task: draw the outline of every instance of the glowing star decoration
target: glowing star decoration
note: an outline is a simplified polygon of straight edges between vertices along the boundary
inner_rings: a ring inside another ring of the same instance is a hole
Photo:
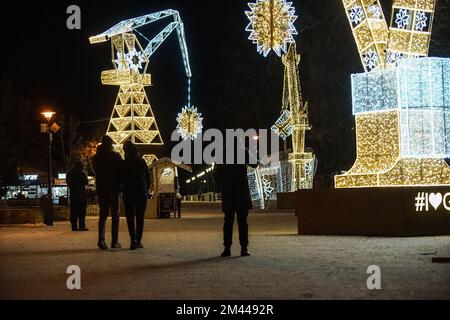
[[[284,0],[257,0],[256,3],[249,3],[250,11],[245,12],[250,22],[246,29],[250,34],[249,39],[257,45],[257,51],[266,57],[272,49],[280,57],[287,49],[287,43],[294,43],[293,35],[297,34],[294,24],[297,18],[295,14],[295,9],[292,5],[292,2],[287,2]]]
[[[198,137],[196,136],[201,133],[203,128],[202,121],[203,121],[202,114],[197,112],[197,108],[185,106],[182,110],[182,112],[178,114],[177,120],[178,124],[177,126],[178,132],[183,136],[181,137],[185,140],[189,139],[193,140]]]
[[[106,31],[89,39],[91,44],[111,41],[113,70],[102,71],[101,80],[104,85],[112,85],[120,87],[112,113],[107,132],[114,142],[115,149],[122,153],[122,146],[125,141],[129,140],[145,149],[157,145],[162,145],[163,141],[152,109],[149,102],[145,88],[151,85],[151,76],[147,72],[150,58],[168,37],[176,30],[188,82],[188,105],[190,105],[190,80],[192,76],[184,30],[184,25],[178,11],[170,9],[122,21]],[[142,27],[160,20],[170,18],[174,19],[164,29],[151,40],[137,30]],[[142,157],[150,164],[157,158],[154,154],[146,154]],[[140,35],[147,42],[144,49],[134,32]]]
[[[147,63],[146,62],[146,58],[145,55],[141,52],[140,51],[136,51],[136,49],[132,49],[130,52],[125,55],[126,57],[126,61],[128,68],[135,72],[139,72],[139,70],[143,68],[143,64]]]

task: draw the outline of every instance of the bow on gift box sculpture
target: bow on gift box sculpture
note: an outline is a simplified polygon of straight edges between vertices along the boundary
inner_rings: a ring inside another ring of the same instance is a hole
[[[390,27],[388,29],[379,0],[342,0],[365,71],[365,73],[352,75],[352,93],[353,113],[356,119],[357,158],[352,168],[344,174],[335,177],[335,188],[427,186],[450,185],[450,168],[443,158],[450,157],[450,58],[428,58],[428,53],[435,7],[435,0],[394,0]]]

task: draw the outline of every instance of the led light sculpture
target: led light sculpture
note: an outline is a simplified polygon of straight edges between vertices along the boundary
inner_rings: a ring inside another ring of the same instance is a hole
[[[352,168],[344,174],[335,177],[335,188],[388,187],[436,185],[450,185],[450,168],[443,159],[450,155],[450,101],[450,59],[438,58],[411,58],[409,37],[401,49],[400,42],[389,42],[387,52],[396,52],[397,61],[391,61],[386,57],[385,68],[366,70],[371,72],[352,75],[353,113],[356,119],[357,159]],[[434,1],[414,1],[404,0],[394,2],[394,15],[399,23],[403,16],[396,7],[409,5],[417,7],[427,3],[434,11]],[[394,28],[389,31],[390,39],[397,38],[398,31]],[[425,48],[422,52],[425,56],[428,51],[429,37]]]
[[[190,84],[191,72],[184,30],[184,26],[178,11],[173,10],[162,11],[123,21],[99,35],[89,38],[91,44],[111,40],[113,69],[102,72],[101,78],[103,85],[115,85],[120,87],[108,128],[107,133],[113,140],[117,151],[122,152],[122,146],[125,141],[129,140],[138,145],[162,145],[163,141],[144,87],[151,86],[151,76],[147,72],[150,58],[171,33],[176,29],[181,50],[186,73],[188,80],[188,105],[190,109]],[[151,40],[148,39],[137,30],[139,28],[165,18],[173,18],[173,21]],[[144,50],[134,32],[142,36],[148,43]],[[153,154],[143,156],[150,164],[156,158]]]
[[[184,107],[181,113],[178,114],[177,121],[178,122],[177,129],[181,134],[183,139],[187,140],[188,139],[194,140],[198,134],[202,132],[203,125],[202,124],[203,119],[202,114],[197,112],[197,108],[193,107]]]
[[[287,43],[295,43],[293,36],[298,34],[293,24],[297,18],[295,14],[295,9],[292,5],[292,2],[287,2],[284,0],[256,0],[256,3],[249,3],[250,11],[245,12],[250,22],[246,29],[250,34],[249,39],[257,45],[257,51],[266,57],[272,49],[280,57],[283,52],[287,52]]]
[[[305,131],[310,129],[308,122],[308,105],[302,101],[298,66],[300,59],[293,36],[297,34],[294,24],[297,18],[292,2],[287,2],[283,0],[259,0],[248,4],[251,10],[245,13],[251,22],[245,29],[251,33],[249,39],[257,45],[257,51],[266,57],[272,49],[278,56],[282,56],[282,60],[285,67],[284,74],[284,83],[281,115],[271,129],[284,140],[291,136],[293,149],[288,158],[268,166],[260,165],[257,169],[250,168],[248,174],[252,198],[253,201],[259,201],[259,206],[263,208],[267,207],[269,200],[275,200],[277,192],[291,192],[300,189],[312,189],[314,169],[314,154],[305,151]]]
[[[287,54],[283,55],[282,60],[285,67],[282,109],[282,113],[280,117],[272,128],[275,133],[279,134],[282,139],[286,139],[288,136],[292,136],[292,143],[293,149],[289,156],[289,160],[292,166],[292,175],[290,191],[294,191],[300,189],[311,189],[313,186],[313,177],[314,155],[309,152],[305,152],[305,131],[311,129],[308,122],[308,104],[303,102],[300,83],[298,66],[301,58],[297,52],[295,43],[291,43]]]
[[[308,122],[308,104],[303,102],[300,83],[298,65],[300,61],[300,56],[297,52],[295,42],[289,46],[287,54],[283,55],[282,60],[285,67],[282,106],[281,116],[271,129],[284,140],[291,136],[293,151],[287,155],[287,159],[283,159],[275,163],[268,165],[259,164],[258,168],[249,168],[248,173],[249,183],[252,200],[257,203],[259,207],[264,208],[268,207],[271,200],[276,200],[277,193],[292,192],[301,189],[313,189],[314,167],[315,158],[313,154],[305,151],[305,132],[310,129]]]
[[[392,66],[399,58],[418,57],[424,57],[428,56],[428,52],[432,29],[435,6],[435,0],[395,0],[393,4],[391,23],[389,31],[389,37],[386,56],[386,62]]]
[[[352,31],[361,59],[363,65],[366,72],[382,68],[384,67],[385,59],[385,51],[388,40],[388,30],[382,9],[378,0],[342,0],[345,8]]]
[[[255,203],[257,207],[264,209],[270,207],[270,201],[273,201],[277,199],[277,192],[289,192],[291,189],[291,177],[290,173],[285,176],[281,176],[282,169],[285,169],[291,166],[290,162],[286,160],[284,160],[268,165],[260,165],[256,168],[248,168],[248,176],[251,199]]]
[[[293,189],[293,171],[293,162],[284,158],[277,162],[266,165],[261,164],[256,168],[248,168],[248,176],[251,198],[255,205],[255,206],[263,209],[269,207],[271,201],[277,201],[277,193],[283,193],[296,191],[297,189]],[[307,165],[306,172],[307,176],[313,177],[313,162],[311,166]],[[311,188],[312,186],[312,178],[311,180]]]

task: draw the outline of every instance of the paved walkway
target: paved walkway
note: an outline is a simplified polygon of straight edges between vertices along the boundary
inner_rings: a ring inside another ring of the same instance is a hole
[[[298,299],[392,299],[429,298],[450,299],[450,264],[431,264],[432,256],[450,255],[450,237],[400,238],[335,237],[296,236],[296,220],[292,213],[252,213],[250,219],[252,257],[238,258],[239,246],[233,247],[233,258],[217,258],[221,250],[221,231],[222,217],[217,208],[202,207],[189,209],[181,220],[146,221],[144,245],[146,249],[131,252],[126,249],[129,245],[125,220],[121,221],[121,242],[125,249],[102,251],[96,249],[96,218],[87,219],[91,233],[70,233],[68,223],[58,223],[53,227],[0,227],[0,298],[65,299]],[[79,265],[82,271],[82,291],[69,291],[66,287],[66,268],[70,265]],[[382,290],[370,291],[366,286],[368,265],[379,265],[382,273]]]

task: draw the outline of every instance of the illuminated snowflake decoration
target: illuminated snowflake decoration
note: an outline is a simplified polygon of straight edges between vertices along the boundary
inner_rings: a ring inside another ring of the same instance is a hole
[[[377,66],[378,62],[378,56],[376,52],[374,50],[370,49],[365,53],[365,54],[363,59],[364,63],[369,70],[371,70],[375,68]]]
[[[409,17],[408,10],[406,9],[400,9],[398,13],[396,14],[396,18],[395,23],[397,24],[397,28],[402,29],[406,29],[406,28],[408,25]]]
[[[268,180],[264,175],[261,180],[262,185],[265,197],[265,199],[269,199],[271,195],[275,189],[271,186],[270,180]]]
[[[266,57],[272,49],[280,57],[287,49],[287,43],[294,43],[293,35],[297,35],[297,31],[293,24],[297,18],[295,14],[295,9],[292,5],[292,3],[285,0],[257,0],[257,2],[248,4],[251,10],[245,12],[250,22],[246,29],[250,34],[249,38],[253,43],[257,45],[257,52]]]
[[[313,163],[314,162],[310,161],[305,164],[305,172],[307,176],[312,175],[313,173]]]
[[[117,59],[114,60],[115,64],[116,63],[118,71],[119,70],[126,70],[128,68],[125,55],[121,52],[117,52]]]
[[[425,29],[427,26],[427,17],[424,11],[418,11],[416,14],[415,29],[420,31],[424,31],[424,27]]]
[[[362,22],[362,21],[364,18],[364,14],[363,10],[361,6],[356,5],[350,9],[350,13],[349,18],[350,16],[350,21],[356,25],[357,25]]]
[[[142,64],[146,62],[146,59],[145,54],[139,51],[136,51],[136,49],[131,49],[130,52],[125,55],[126,60],[128,68],[136,72],[139,72],[139,69],[142,69]]]
[[[390,64],[395,64],[396,62],[404,57],[404,54],[400,52],[390,52],[389,54],[388,52],[387,62]]]
[[[374,5],[369,6],[368,11],[369,12],[371,13],[372,17],[373,18],[377,19],[381,19],[382,17],[382,12],[381,8],[377,5],[373,4]]]
[[[177,127],[178,131],[182,136],[183,139],[186,140],[190,139],[193,140],[198,137],[196,136],[202,132],[203,125],[202,124],[203,119],[202,114],[197,112],[197,108],[185,106],[182,110],[182,112],[178,114],[177,120],[178,124]]]

